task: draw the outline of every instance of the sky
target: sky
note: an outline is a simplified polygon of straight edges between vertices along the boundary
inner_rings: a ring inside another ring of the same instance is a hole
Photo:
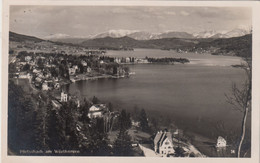
[[[244,7],[179,7],[173,6],[171,7],[141,6],[62,6],[10,6],[10,31],[42,38],[52,35],[57,34],[67,35],[75,37],[87,37],[111,30],[117,30],[121,29],[126,30],[133,30],[144,31],[154,33],[160,33],[168,31],[175,31],[193,33],[204,31],[214,30],[220,32],[230,31],[235,28],[249,28],[252,23],[251,9]]]

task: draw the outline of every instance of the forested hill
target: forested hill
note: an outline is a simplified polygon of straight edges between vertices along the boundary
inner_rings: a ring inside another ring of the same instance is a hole
[[[214,47],[218,48],[218,50],[212,54],[219,55],[217,54],[225,54],[232,53],[237,56],[244,57],[251,57],[252,55],[252,34],[249,34],[244,36],[238,37],[228,38],[222,39],[218,39],[208,42],[200,42],[197,46],[197,47],[206,48]]]
[[[119,38],[106,37],[104,38],[99,38],[87,40],[81,43],[82,46],[97,48],[117,49],[124,47],[127,48],[145,48],[164,49],[175,49],[175,48],[189,45],[194,45],[199,42],[198,41],[194,39],[190,39],[172,38],[167,38],[148,40],[136,40],[127,36]]]
[[[9,41],[22,42],[26,41],[41,42],[46,40],[44,40],[36,37],[24,35],[15,33],[10,31],[9,34]]]

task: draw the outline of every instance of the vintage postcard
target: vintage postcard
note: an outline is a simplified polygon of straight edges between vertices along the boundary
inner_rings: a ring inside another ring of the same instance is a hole
[[[2,154],[3,162],[14,162],[24,158],[28,162],[42,161],[47,158],[51,163],[58,160],[71,161],[78,158],[80,162],[116,161],[116,162],[137,160],[146,162],[155,161],[207,162],[212,161],[259,162],[259,78],[259,55],[259,19],[259,2],[241,2],[234,4],[226,2],[179,2],[155,1],[151,2],[95,1],[84,2],[80,1],[41,1],[37,2],[19,1],[5,1],[3,10],[2,97]]]

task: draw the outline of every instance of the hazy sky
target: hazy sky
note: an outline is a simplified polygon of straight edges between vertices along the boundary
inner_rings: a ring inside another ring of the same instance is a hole
[[[251,8],[231,7],[150,7],[122,7],[100,6],[73,6],[10,6],[10,30],[14,32],[40,37],[44,37],[50,35],[59,33],[74,36],[86,36],[93,35],[113,29],[117,30],[118,29],[137,30],[155,33],[159,33],[167,31],[183,31],[193,33],[207,30],[226,31],[239,27],[247,27],[251,26]]]

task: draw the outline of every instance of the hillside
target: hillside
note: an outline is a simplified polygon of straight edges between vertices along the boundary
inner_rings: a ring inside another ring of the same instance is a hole
[[[126,37],[114,38],[111,37],[99,38],[87,40],[81,43],[81,45],[86,46],[84,47],[95,48],[112,49],[130,48],[133,48],[137,46],[138,45],[138,41],[129,37],[125,36]]]
[[[22,42],[28,41],[37,42],[41,42],[46,40],[44,40],[36,37],[24,35],[15,33],[10,31],[9,34],[9,41]]]
[[[232,54],[232,53],[237,56],[246,57],[251,57],[252,55],[252,34],[249,34],[244,36],[238,37],[228,38],[218,39],[208,42],[201,42],[196,46],[199,48],[203,48],[207,49],[211,47],[215,47],[219,49],[214,53],[213,54],[217,55],[220,53],[224,55],[229,53]]]
[[[119,48],[147,48],[166,49],[173,49],[184,46],[190,46],[199,43],[197,40],[188,39],[170,38],[157,39],[149,40],[136,40],[127,36],[119,38],[106,37],[104,38],[98,38],[84,41],[81,45],[88,47],[95,48],[104,48],[108,49]]]

